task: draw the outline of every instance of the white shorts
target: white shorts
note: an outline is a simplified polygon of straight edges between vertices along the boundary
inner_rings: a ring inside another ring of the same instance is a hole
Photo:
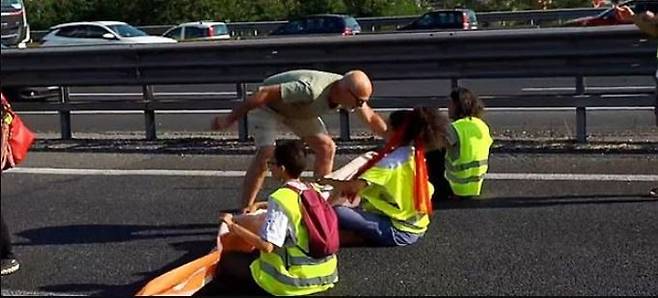
[[[280,124],[282,124],[289,129],[296,135],[301,138],[323,134],[328,134],[325,124],[320,117],[304,119],[294,119],[286,118],[270,109],[266,107],[261,107],[250,111],[248,117],[249,121],[253,123],[253,134],[256,147],[274,146],[276,141],[276,134]]]

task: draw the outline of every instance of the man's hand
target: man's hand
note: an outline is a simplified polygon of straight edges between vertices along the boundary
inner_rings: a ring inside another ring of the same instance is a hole
[[[230,226],[233,222],[233,215],[229,213],[220,213],[219,218],[220,223],[224,222],[225,223]]]
[[[212,122],[211,126],[213,130],[224,130],[230,127],[232,123],[230,122],[228,117],[221,118],[219,117],[215,117]]]
[[[616,17],[621,21],[632,21],[633,17],[635,14],[633,10],[628,6],[627,5],[617,6],[617,4],[614,8]]]
[[[267,207],[267,202],[260,201],[262,202],[256,202],[242,209],[242,212],[243,214],[252,213],[260,209],[266,209]]]

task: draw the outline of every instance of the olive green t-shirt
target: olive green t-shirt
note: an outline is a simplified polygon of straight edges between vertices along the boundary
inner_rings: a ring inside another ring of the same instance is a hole
[[[268,104],[268,107],[284,117],[301,119],[318,117],[321,115],[337,109],[339,107],[330,107],[328,98],[332,84],[342,78],[342,75],[327,72],[312,70],[294,70],[277,74],[269,77],[264,80],[263,84],[267,86],[280,84],[282,101],[276,101]]]

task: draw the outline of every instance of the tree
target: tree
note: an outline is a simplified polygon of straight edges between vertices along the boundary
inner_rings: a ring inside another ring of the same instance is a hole
[[[246,21],[260,21],[283,20],[299,16],[322,13],[345,13],[358,17],[409,15],[419,14],[431,8],[451,8],[461,4],[478,12],[493,11],[506,11],[547,8],[592,7],[591,0],[138,0],[25,0],[30,25],[33,30],[43,30],[60,23],[76,21],[112,20],[123,21],[136,26],[173,24],[182,22],[203,20]]]

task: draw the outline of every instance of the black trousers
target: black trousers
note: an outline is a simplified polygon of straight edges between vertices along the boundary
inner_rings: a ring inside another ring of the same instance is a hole
[[[250,264],[259,257],[259,252],[250,253],[236,252],[224,252],[217,267],[217,271],[214,280],[193,296],[222,296],[226,295],[235,296],[272,296],[265,291],[254,281],[249,268]]]
[[[3,259],[12,258],[13,256],[9,231],[3,217],[0,214],[1,224],[1,258]]]
[[[426,160],[426,164],[428,172],[428,177],[430,182],[434,187],[434,192],[432,198],[433,201],[445,200],[454,195],[451,188],[449,183],[445,177],[445,150],[432,150],[425,153]]]

